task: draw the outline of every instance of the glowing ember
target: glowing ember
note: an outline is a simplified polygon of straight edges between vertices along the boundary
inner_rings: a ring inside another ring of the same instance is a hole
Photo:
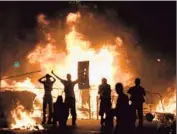
[[[158,57],[157,62],[161,62],[161,59],[159,58]]]

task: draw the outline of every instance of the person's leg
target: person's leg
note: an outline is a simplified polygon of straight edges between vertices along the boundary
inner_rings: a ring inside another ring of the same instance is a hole
[[[100,123],[103,127],[104,121],[104,103],[102,99],[100,102],[100,105],[99,114],[101,118]]]
[[[43,98],[43,119],[42,124],[45,124],[46,120],[46,112],[47,102],[46,98]]]
[[[65,100],[65,121],[67,125],[67,122],[69,116],[70,108],[67,97]]]
[[[49,97],[48,99],[49,109],[49,113],[48,124],[51,124],[52,120],[51,122],[52,117],[52,113],[53,109],[52,111],[53,107],[52,97]]]
[[[104,114],[100,115],[101,116],[101,120],[100,123],[103,127],[104,121]]]
[[[62,121],[61,116],[58,120],[59,124],[59,127],[62,127]]]
[[[71,109],[72,121],[72,125],[76,125],[76,120],[77,116],[76,111],[75,99],[72,99],[71,102]]]
[[[111,111],[112,113],[111,108],[112,104],[111,106],[111,100],[106,100],[105,103],[105,112],[106,116],[105,119],[109,118],[110,119],[112,115]]]
[[[55,112],[53,114],[53,125],[56,126],[57,126],[57,116]]]
[[[142,127],[143,125],[143,104],[140,104],[137,110],[138,110],[138,114],[139,122],[139,126]]]

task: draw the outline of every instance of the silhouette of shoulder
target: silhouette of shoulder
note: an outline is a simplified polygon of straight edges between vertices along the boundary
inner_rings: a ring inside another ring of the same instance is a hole
[[[145,94],[145,89],[143,87],[139,86],[135,86],[131,87],[128,91],[129,94],[134,95],[140,95]]]

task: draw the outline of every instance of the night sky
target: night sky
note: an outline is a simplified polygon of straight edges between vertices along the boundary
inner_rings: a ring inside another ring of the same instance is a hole
[[[142,2],[88,2],[86,3],[91,3],[99,5],[98,6],[97,10],[101,12],[105,7],[112,8],[116,10],[123,21],[127,25],[134,29],[137,33],[139,37],[144,48],[148,51],[159,52],[171,58],[175,63],[176,53],[176,1],[170,2],[155,2],[151,1],[147,2],[140,1]],[[75,7],[67,2],[0,2],[0,18],[1,16],[0,29],[1,29],[0,33],[3,41],[7,41],[9,36],[17,35],[21,36],[21,30],[26,29],[35,29],[36,25],[36,16],[40,13],[44,13],[50,17],[63,10],[67,10],[74,11]],[[10,25],[15,25],[15,29],[13,26]],[[82,2],[84,5],[86,2]],[[17,18],[13,16],[19,16]],[[11,48],[16,46],[10,46]],[[2,43],[1,46],[2,48]]]

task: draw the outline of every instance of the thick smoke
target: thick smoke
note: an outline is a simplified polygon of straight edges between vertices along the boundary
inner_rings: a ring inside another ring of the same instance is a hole
[[[123,22],[116,11],[108,9],[105,9],[104,12],[97,12],[95,9],[83,6],[79,8],[82,17],[78,23],[76,28],[79,33],[83,34],[85,39],[91,41],[91,47],[100,49],[101,44],[105,43],[115,44],[115,39],[117,36],[121,38],[123,42],[123,46],[117,48],[122,50],[120,52],[124,53],[124,57],[125,61],[122,61],[121,65],[122,67],[131,71],[134,77],[138,77],[142,78],[142,83],[148,91],[162,92],[169,86],[172,84],[175,76],[175,67],[165,55],[161,54],[156,54],[148,52],[144,49],[143,44],[141,44],[141,40],[139,39],[137,34],[135,30],[134,30],[128,26],[124,25]],[[67,27],[58,25],[50,29],[54,33],[53,37],[58,42],[55,44],[61,44],[56,47],[62,48],[65,46],[64,41],[64,36],[67,32]],[[52,23],[56,24],[64,20],[56,20]],[[160,56],[161,60],[159,63],[157,60]]]
[[[133,78],[138,77],[142,78],[142,83],[145,88],[149,91],[161,92],[165,91],[168,86],[172,84],[175,77],[175,65],[172,64],[168,58],[163,55],[160,55],[161,60],[159,63],[156,58],[159,58],[159,55],[152,53],[146,51],[141,43],[141,41],[135,31],[137,29],[133,29],[128,26],[123,24],[123,22],[116,11],[109,9],[104,9],[102,13],[96,10],[97,7],[81,6],[77,7],[81,14],[82,18],[77,24],[76,29],[82,34],[83,34],[85,39],[90,41],[92,47],[99,49],[101,44],[105,43],[115,44],[116,37],[120,37],[120,38],[123,43],[122,47],[117,47],[122,51],[120,51],[124,56],[120,66],[126,71],[129,70],[133,74]],[[65,39],[65,34],[69,31],[65,24],[66,16],[70,11],[61,12],[52,18],[48,19],[49,23],[42,25],[42,28],[39,24],[34,31],[34,29],[27,30],[25,29],[22,35],[24,37],[17,37],[14,33],[12,38],[11,31],[15,31],[18,27],[20,18],[19,13],[7,15],[7,20],[4,20],[4,22],[9,22],[0,26],[4,27],[4,31],[3,36],[6,31],[7,35],[6,37],[1,36],[1,47],[5,43],[5,47],[3,51],[3,57],[2,61],[5,74],[3,75],[9,75],[21,73],[30,71],[38,70],[36,66],[31,70],[32,65],[28,64],[26,58],[29,52],[31,52],[37,43],[38,42],[47,42],[44,38],[45,34],[42,32],[50,32],[55,40],[58,48],[63,51],[67,52],[66,48]],[[17,60],[22,62],[21,65],[20,72],[15,72],[13,66],[13,62]],[[11,16],[15,16],[13,20],[8,20]],[[8,29],[9,25],[11,27]],[[36,42],[36,37],[38,41]],[[29,76],[32,78],[34,76]],[[41,43],[46,44],[48,43]],[[44,26],[47,25],[47,27]]]

